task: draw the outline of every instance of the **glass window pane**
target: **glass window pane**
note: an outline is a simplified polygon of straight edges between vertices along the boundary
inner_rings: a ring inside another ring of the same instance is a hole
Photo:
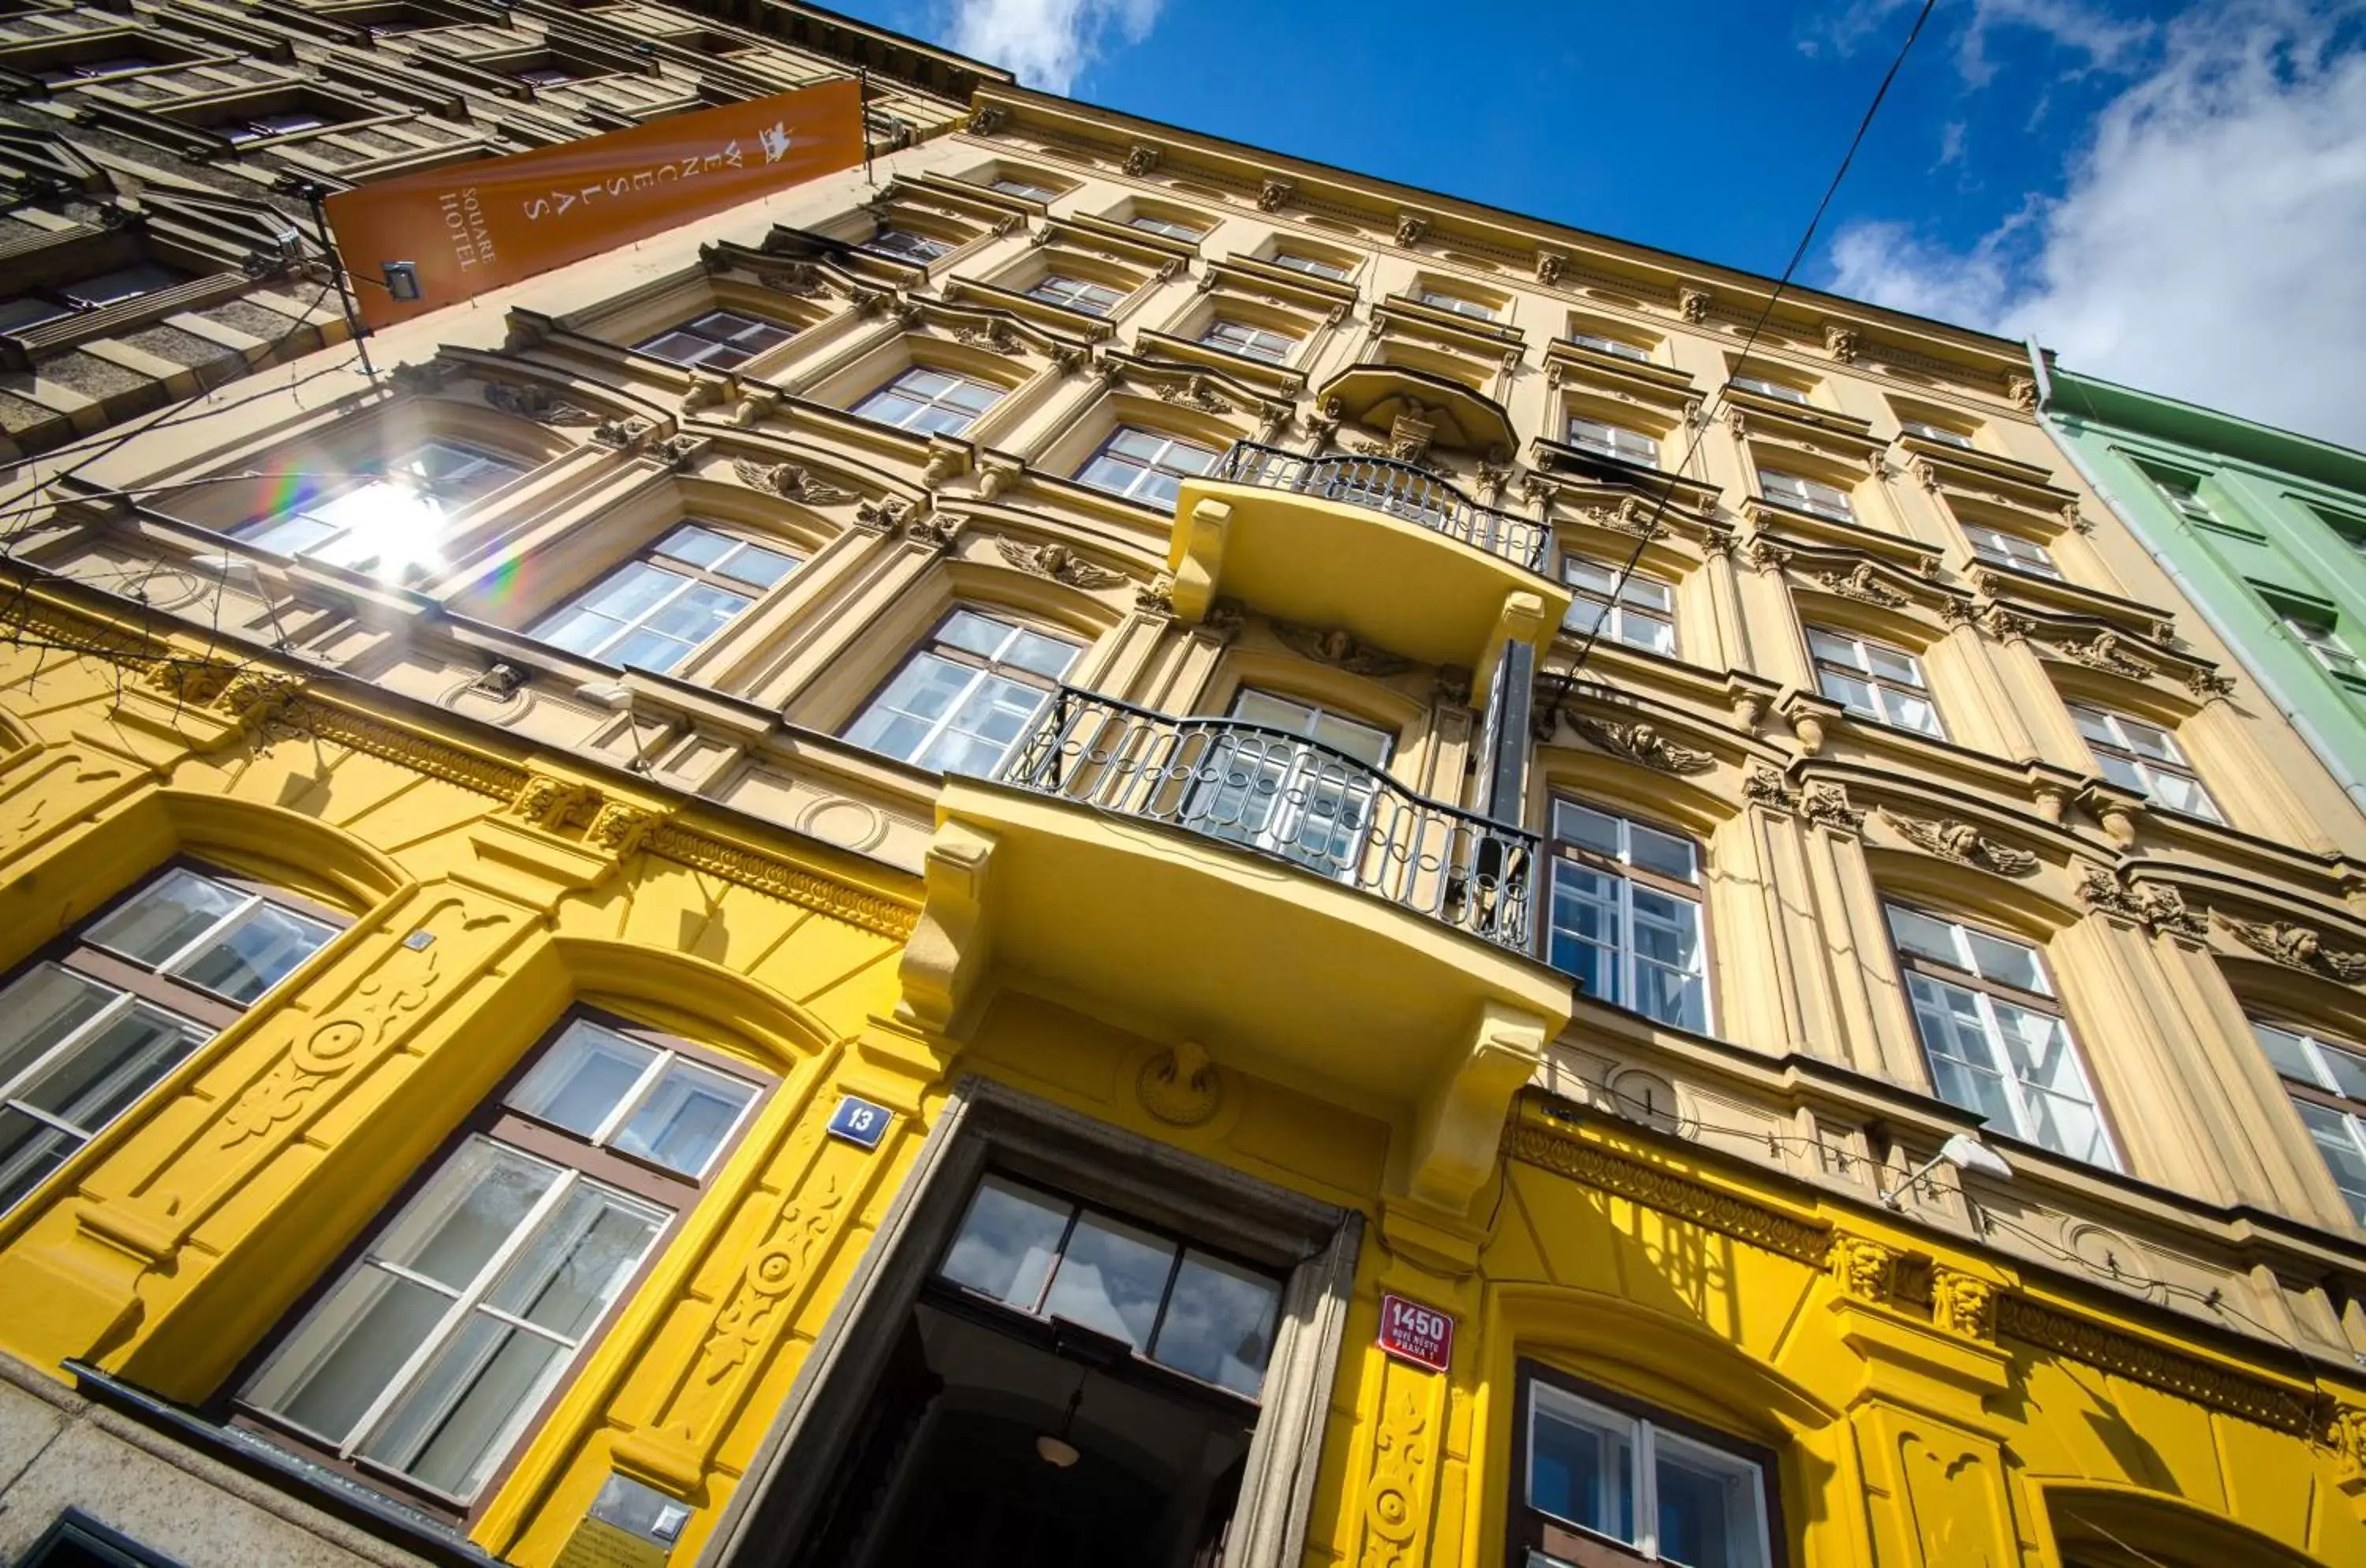
[[[1655,1429],[1658,1550],[1661,1558],[1694,1568],[1763,1568],[1760,1544],[1761,1481],[1756,1466]]]
[[[134,895],[132,898],[90,928],[86,940],[152,967],[169,958],[242,903],[245,895],[185,868],[175,868]]]
[[[1613,858],[1620,857],[1620,819],[1565,799],[1554,801],[1554,833],[1558,839],[1587,847]]]
[[[656,1086],[610,1143],[622,1153],[647,1158],[694,1179],[700,1177],[756,1092],[754,1085],[679,1058],[669,1065]]]
[[[331,939],[336,931],[325,922],[304,917],[266,902],[255,908],[249,915],[174,967],[174,975],[241,1004],[253,1003]]]
[[[1058,678],[1065,673],[1079,651],[1075,645],[1021,629],[1002,654],[1005,662],[1052,678]]]
[[[366,1264],[346,1278],[276,1353],[247,1393],[248,1400],[337,1445],[348,1440],[360,1419],[454,1304],[451,1296]]]
[[[1078,1220],[1063,1254],[1043,1309],[1045,1316],[1063,1317],[1131,1343],[1137,1352],[1147,1348],[1155,1314],[1177,1251],[1175,1245],[1147,1231],[1106,1215],[1087,1212]]]
[[[1963,929],[1977,972],[1986,978],[2041,995],[2051,994],[2040,962],[2034,949],[1966,927]]]
[[[88,1135],[96,1134],[152,1087],[207,1037],[204,1032],[154,1008],[140,1003],[82,1036],[70,1050],[56,1056],[16,1085],[9,1097],[26,1107],[44,1112]]]
[[[1006,624],[963,609],[952,615],[937,634],[937,640],[989,657],[995,655],[1014,628]]]
[[[1527,1501],[1532,1507],[1593,1531],[1629,1544],[1636,1540],[1634,1496],[1634,1424],[1629,1420],[1583,1404],[1539,1384],[1533,1384]]]
[[[360,1450],[364,1455],[402,1471],[426,1485],[456,1497],[469,1497],[507,1450],[513,1435],[534,1415],[567,1362],[567,1348],[480,1314],[471,1314],[465,1326],[432,1358]]]
[[[1629,822],[1632,863],[1639,867],[1687,882],[1696,881],[1695,848],[1690,840],[1637,823]]]
[[[2322,1077],[2305,1043],[2296,1033],[2254,1020],[2252,1023],[2253,1032],[2269,1059],[2282,1076],[2305,1083],[2324,1087]]]
[[[665,536],[656,547],[659,553],[696,566],[711,567],[735,547],[735,540],[696,525],[682,525]]]
[[[9,1086],[38,1060],[122,994],[51,963],[41,963],[0,990],[0,1093],[14,1092]]]
[[[592,1137],[625,1099],[659,1053],[656,1048],[581,1019],[571,1021],[563,1034],[507,1100],[512,1108],[583,1136]]]
[[[411,1201],[373,1246],[372,1258],[401,1265],[456,1291],[468,1287],[503,1244],[520,1228],[535,1205],[560,1176],[556,1168],[479,1136],[471,1139],[438,1169],[427,1187]]]
[[[578,1181],[515,1256],[487,1299],[490,1304],[569,1340],[579,1340],[592,1328],[634,1273],[660,1228],[664,1215],[589,1181]]]
[[[2333,1078],[2332,1088],[2347,1098],[2366,1101],[2366,1058],[2354,1052],[2327,1042],[2319,1042],[2321,1055]]]
[[[54,1128],[24,1112],[0,1105],[0,1213],[36,1190],[85,1140]]]
[[[2366,1225],[2366,1154],[2361,1154],[2358,1122],[2336,1111],[2306,1101],[2293,1101],[2333,1178],[2351,1208],[2354,1220]]]
[[[1152,1354],[1155,1359],[1182,1371],[1252,1397],[1258,1393],[1271,1345],[1280,1291],[1277,1282],[1264,1275],[1194,1250],[1186,1250]]]
[[[799,563],[798,558],[756,546],[742,546],[715,570],[723,575],[760,589],[769,589],[785,578]]]
[[[991,1174],[981,1181],[940,1272],[944,1278],[1031,1313],[1039,1301],[1075,1205]]]
[[[1852,669],[1863,670],[1868,667],[1865,659],[1857,643],[1820,630],[1810,629],[1808,634],[1811,650],[1817,659],[1844,665]]]

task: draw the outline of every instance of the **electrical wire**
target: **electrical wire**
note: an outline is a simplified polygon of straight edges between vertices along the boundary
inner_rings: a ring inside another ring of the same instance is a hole
[[[1936,0],[1925,0],[1868,105],[1843,155],[1780,276],[1752,324],[1741,349],[1694,423],[1683,457],[1660,486],[1650,516],[1638,530],[1638,540],[1609,587],[1607,597],[1614,604],[1641,559],[1673,492],[1676,476],[1688,468],[1718,406],[1722,403],[1809,248],[1882,104],[1935,6]],[[1542,722],[1552,725],[1610,616],[1606,612],[1588,631],[1547,705]]]

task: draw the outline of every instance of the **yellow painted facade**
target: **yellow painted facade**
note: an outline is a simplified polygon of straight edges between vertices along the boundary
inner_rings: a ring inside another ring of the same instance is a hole
[[[858,1495],[865,1405],[884,1407],[890,1323],[924,1309],[978,1170],[1016,1172],[1263,1269],[1279,1303],[1255,1401],[1181,1391],[1244,1423],[1233,1529],[1205,1564],[1515,1565],[1539,1519],[1524,1412],[1550,1385],[1752,1465],[1768,1568],[2119,1568],[2366,1563],[2366,1241],[2253,1024],[2356,1041],[2366,1025],[2366,823],[2033,422],[2011,344],[1812,295],[1787,302],[1749,369],[1777,391],[1726,386],[1764,282],[995,86],[960,130],[835,177],[378,335],[377,380],[335,356],[240,384],[226,417],[138,431],[73,474],[29,468],[0,493],[0,980],[13,982],[167,865],[276,888],[339,929],[0,1213],[0,1450],[28,1456],[0,1498],[0,1551],[19,1551],[67,1504],[199,1568],[301,1539],[290,1560],[565,1564],[614,1477],[684,1510],[658,1559],[740,1568],[816,1559],[805,1515]],[[443,1500],[262,1420],[255,1379],[423,1179],[584,1009],[704,1053],[757,1098],[482,1482]],[[2026,953],[2096,1125],[2090,1141],[1990,1118],[2009,1181],[1928,1162],[1982,1114],[1947,1100],[1890,906],[1926,911]],[[1696,1014],[1581,988],[1554,891],[1588,849],[1555,824],[1564,804],[1689,845]],[[955,771],[860,736],[900,671],[963,609],[1069,651],[991,767]],[[693,524],[794,561],[662,670],[604,662],[551,628],[612,572]],[[405,570],[258,533],[288,512],[239,475],[365,475],[434,440],[501,462]],[[1350,720],[1383,760],[1291,745],[1334,768],[1324,820],[1400,823],[1339,852],[1207,808],[1258,695]],[[2133,787],[2091,749],[2090,711],[2153,724],[2209,795],[2207,814]],[[1852,707],[1825,671],[1842,640],[1910,654],[1938,732]],[[1633,559],[1672,630],[1582,642],[1574,563]],[[994,391],[962,430],[899,427],[875,400],[915,367]],[[1081,479],[1130,430],[1206,455],[1163,496]],[[1386,1296],[1452,1317],[1443,1372],[1380,1348]],[[721,369],[657,347],[721,310],[781,335]],[[1573,420],[1656,439],[1665,470],[1594,463]],[[1209,346],[1215,321],[1256,323],[1296,344],[1280,365]],[[1977,547],[2000,531],[2045,547],[2055,576],[2004,571]],[[829,1131],[848,1095],[893,1113],[875,1149]],[[1025,1421],[1061,1434],[1065,1385],[1024,1393]],[[1053,276],[1113,291],[1100,314],[1046,299]],[[880,250],[887,229],[942,244],[924,265]],[[1167,1396],[1143,1347],[1112,1382]],[[141,1486],[77,1480],[134,1451]],[[1649,1560],[1595,1530],[1586,1563]]]

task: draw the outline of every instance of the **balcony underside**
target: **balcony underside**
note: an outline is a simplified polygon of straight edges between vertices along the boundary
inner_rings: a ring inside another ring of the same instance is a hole
[[[1472,671],[1474,694],[1481,693],[1505,645],[1516,639],[1541,648],[1549,644],[1570,602],[1566,588],[1498,554],[1371,506],[1254,484],[1193,479],[1180,489],[1169,553],[1176,613],[1188,623],[1202,619],[1220,595],[1288,622],[1347,632],[1363,643],[1425,663],[1461,667]]]
[[[1489,1169],[1509,1098],[1527,1079],[1573,1007],[1571,983],[1547,968],[1481,940],[1286,863],[1171,828],[1133,821],[1001,784],[954,779],[943,789],[928,872],[928,904],[904,964],[905,1011],[920,1026],[958,1034],[977,987],[989,973],[1047,982],[1063,995],[1155,1039],[1201,1043],[1220,1064],[1322,1091],[1403,1121],[1412,1131],[1400,1179],[1408,1195],[1459,1213]]]

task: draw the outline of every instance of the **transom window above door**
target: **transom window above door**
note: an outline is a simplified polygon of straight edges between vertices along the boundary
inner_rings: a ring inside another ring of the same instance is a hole
[[[1769,1501],[1774,1481],[1759,1454],[1684,1423],[1579,1393],[1560,1379],[1524,1363],[1521,1393],[1526,1417],[1518,1435],[1524,1517],[1515,1521],[1515,1540],[1529,1548],[1529,1568],[1540,1562],[1602,1568],[1637,1561],[1666,1562],[1684,1568],[1769,1568],[1776,1562]]]
[[[1210,323],[1200,341],[1209,345],[1272,364],[1286,364],[1301,340],[1291,334],[1220,317]]]
[[[961,608],[948,616],[879,692],[845,733],[851,743],[949,773],[990,774],[998,767],[1082,650],[1074,644],[976,611]]]
[[[795,334],[792,327],[732,310],[710,311],[636,344],[637,350],[685,366],[719,369],[733,369],[768,350],[790,340]]]
[[[915,366],[903,371],[884,387],[866,397],[852,411],[859,415],[910,431],[959,435],[1000,398],[1000,389],[949,372]]]
[[[1927,689],[1918,660],[1907,651],[1871,639],[1811,626],[1808,635],[1822,694],[1849,710],[1888,725],[1944,739],[1944,732]]]
[[[800,564],[798,558],[697,524],[683,524],[536,625],[530,635],[557,647],[613,664],[668,672]]]
[[[438,438],[423,441],[386,462],[375,477],[344,477],[299,488],[308,493],[291,508],[234,528],[234,536],[261,548],[389,577],[432,570],[442,563],[442,547],[450,514],[526,471],[524,464],[456,442]]]
[[[2172,735],[2160,726],[2084,704],[2067,705],[2076,725],[2105,776],[2112,782],[2137,792],[2167,808],[2216,823],[2225,819]]]
[[[144,1096],[191,1054],[332,939],[339,927],[267,888],[186,866],[174,866],[92,919],[55,950],[20,967],[0,989],[0,1213],[26,1198],[62,1163]]]
[[[1572,415],[1566,423],[1567,444],[1594,454],[1645,467],[1657,468],[1660,460],[1660,446],[1656,439],[1643,434],[1599,421]]]
[[[1214,468],[1221,455],[1210,447],[1179,437],[1130,426],[1119,426],[1076,476],[1079,481],[1123,497],[1161,506],[1173,505],[1184,479],[1207,474]]]
[[[2090,1164],[2116,1169],[2118,1163],[2089,1079],[2037,950],[2021,942],[1893,902],[1886,912],[1935,1089],[1943,1100],[1988,1117],[2000,1132]]]
[[[1262,1271],[1124,1218],[1005,1176],[991,1173],[982,1179],[938,1271],[942,1280],[1030,1316],[1048,1321],[1066,1320],[1128,1344],[1136,1356],[1252,1400],[1260,1393],[1281,1305],[1279,1281]]]
[[[1107,284],[1065,275],[1053,274],[1042,278],[1026,290],[1029,297],[1096,317],[1107,317],[1125,297],[1123,291]]]

